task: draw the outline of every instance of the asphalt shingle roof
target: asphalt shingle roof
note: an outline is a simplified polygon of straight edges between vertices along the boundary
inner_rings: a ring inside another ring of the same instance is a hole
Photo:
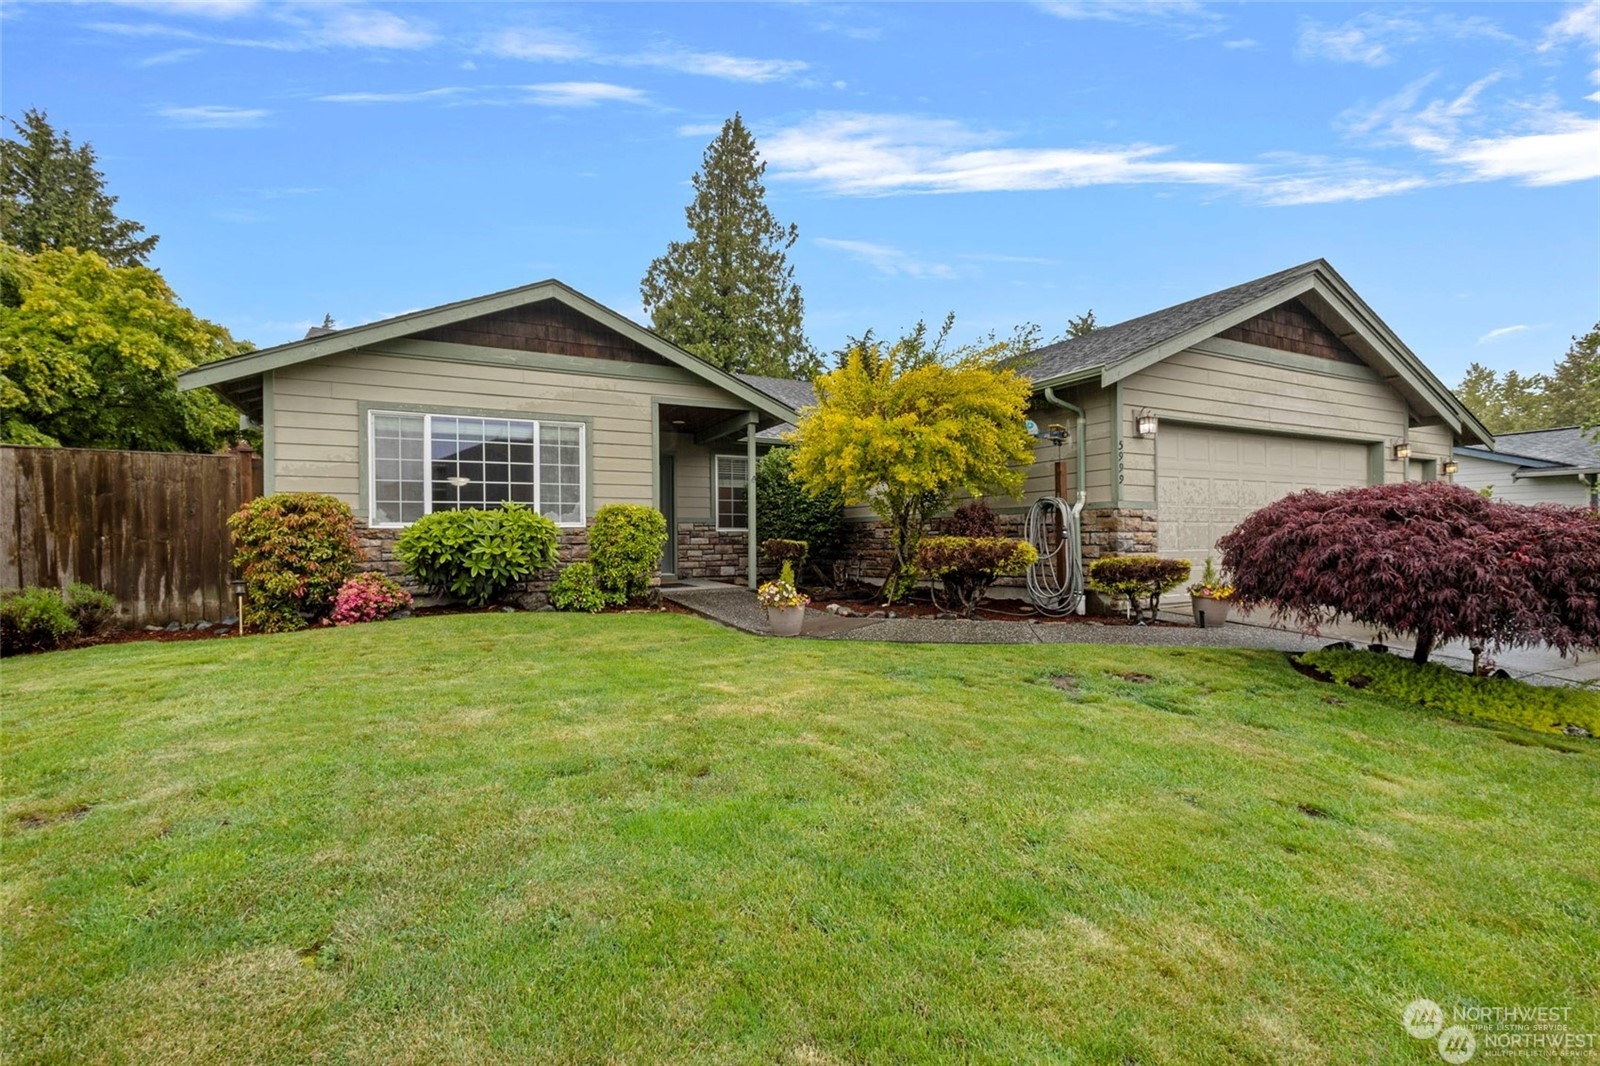
[[[1540,430],[1502,433],[1495,435],[1495,453],[1510,456],[1560,464],[1578,468],[1592,468],[1600,465],[1600,444],[1587,436],[1581,428],[1574,426]]]
[[[1020,369],[1035,381],[1046,381],[1074,371],[1109,366],[1138,354],[1269,294],[1286,283],[1312,273],[1324,264],[1322,260],[1315,260],[1113,325],[1100,328],[1082,337],[1059,342],[1034,351],[1022,359]]]

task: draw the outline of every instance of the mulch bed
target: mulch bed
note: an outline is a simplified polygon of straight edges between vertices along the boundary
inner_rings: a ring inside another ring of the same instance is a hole
[[[937,605],[926,590],[916,590],[906,599],[891,606],[885,606],[877,599],[877,589],[863,590],[823,590],[812,592],[811,609],[825,611],[832,604],[864,616],[871,616],[875,612],[893,612],[895,618],[948,619],[961,617]],[[1036,622],[1042,624],[1113,626],[1130,626],[1138,624],[1121,615],[1069,615],[1057,617],[1043,614],[1024,600],[989,600],[976,611],[973,619],[983,621]],[[1153,623],[1146,621],[1145,626],[1188,628],[1181,623],[1161,621]]]

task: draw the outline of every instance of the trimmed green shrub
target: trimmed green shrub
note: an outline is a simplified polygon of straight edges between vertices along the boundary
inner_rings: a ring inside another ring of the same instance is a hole
[[[756,516],[758,541],[785,540],[807,543],[806,562],[810,562],[812,571],[818,574],[843,557],[848,547],[850,528],[846,521],[842,498],[835,490],[812,496],[792,478],[791,447],[775,447],[758,460],[756,476]]]
[[[355,572],[358,555],[353,516],[348,505],[328,494],[302,493],[275,493],[246,502],[228,521],[235,545],[234,568],[246,583],[245,624],[264,632],[295,630],[328,615],[339,587]]]
[[[1575,688],[1536,686],[1512,679],[1471,676],[1438,663],[1415,664],[1400,656],[1363,651],[1332,649],[1304,653],[1298,661],[1331,676],[1336,682],[1423,707],[1520,726],[1535,731],[1559,733],[1572,725],[1600,737],[1600,692]]]
[[[809,545],[806,541],[775,538],[760,542],[759,546],[762,554],[768,561],[783,563],[796,563],[803,562],[809,552]]]
[[[77,632],[77,626],[59,590],[37,587],[0,591],[0,654],[49,650],[59,647]]]
[[[440,511],[424,516],[403,531],[394,549],[407,574],[438,594],[460,598],[475,606],[489,603],[520,582],[555,567],[559,532],[554,522],[523,505],[507,502],[497,509]]]
[[[916,559],[918,571],[927,577],[939,579],[952,606],[965,616],[972,616],[993,584],[999,577],[1023,573],[1037,561],[1037,550],[1024,541],[1004,537],[928,536],[919,543]]]
[[[593,565],[587,562],[577,562],[564,568],[549,591],[550,604],[558,610],[597,613],[619,601],[598,586]]]
[[[642,505],[610,504],[600,507],[588,532],[589,558],[597,585],[619,603],[644,595],[649,589],[652,576],[657,572],[667,541],[666,521],[661,511]]]
[[[1166,559],[1152,555],[1120,555],[1101,558],[1091,564],[1086,575],[1086,584],[1089,589],[1106,595],[1123,596],[1128,599],[1136,617],[1140,616],[1140,604],[1147,604],[1152,622],[1156,620],[1160,596],[1190,580],[1192,568],[1190,561],[1182,559]]]
[[[112,595],[84,583],[78,582],[69,585],[63,597],[67,610],[75,622],[78,636],[87,639],[99,638],[115,628],[118,609],[117,601]]]

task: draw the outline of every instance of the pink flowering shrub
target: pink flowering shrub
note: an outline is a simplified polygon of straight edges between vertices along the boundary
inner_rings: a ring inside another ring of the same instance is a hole
[[[411,595],[390,578],[375,572],[360,573],[345,581],[336,592],[331,620],[338,625],[343,625],[382,620],[401,610],[409,609],[413,603]]]

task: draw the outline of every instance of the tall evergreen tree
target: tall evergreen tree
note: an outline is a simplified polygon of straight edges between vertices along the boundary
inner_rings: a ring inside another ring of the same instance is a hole
[[[123,267],[143,264],[159,239],[156,235],[145,236],[142,224],[117,217],[114,208],[118,198],[105,194],[103,174],[96,168],[96,156],[90,144],[74,145],[66,131],[58,135],[41,110],[28,109],[20,122],[10,121],[19,139],[0,139],[0,239],[29,254],[70,248],[96,253],[112,266]]]
[[[653,261],[641,283],[641,294],[655,330],[669,341],[725,370],[789,377],[811,377],[820,370],[820,361],[803,334],[803,299],[786,254],[799,237],[796,225],[781,226],[766,204],[763,177],[767,165],[760,159],[753,136],[736,112],[705,151],[701,168],[692,179],[695,195],[686,210],[690,239],[670,243],[665,254]]]
[[[1590,426],[1600,421],[1600,322],[1590,332],[1574,337],[1567,352],[1550,373],[1521,374],[1513,369],[1502,375],[1478,363],[1471,364],[1456,392],[1460,399],[1477,414],[1491,432],[1496,433],[1574,425]]]
[[[1075,339],[1086,336],[1099,328],[1092,308],[1081,315],[1070,318],[1067,327],[1067,338]]]

